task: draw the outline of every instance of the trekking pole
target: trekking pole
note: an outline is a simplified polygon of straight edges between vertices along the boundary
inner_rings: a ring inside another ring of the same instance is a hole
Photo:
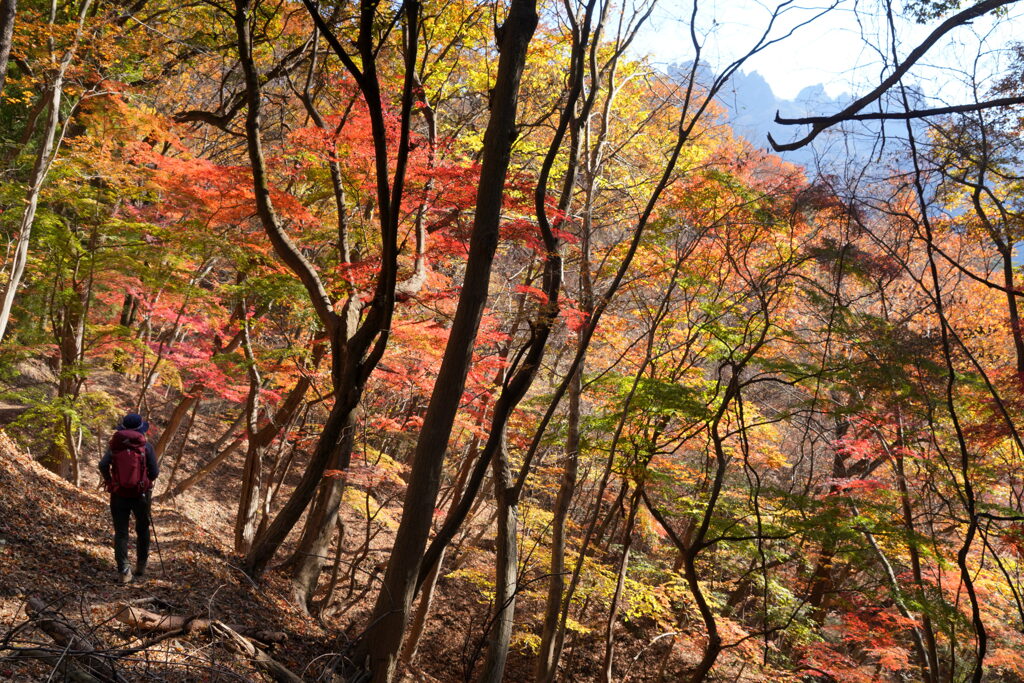
[[[166,569],[163,560],[157,533],[156,532],[155,521],[153,516],[152,501],[152,495],[151,491],[146,493],[150,527],[154,540],[158,558],[160,562],[162,578],[166,579]]]

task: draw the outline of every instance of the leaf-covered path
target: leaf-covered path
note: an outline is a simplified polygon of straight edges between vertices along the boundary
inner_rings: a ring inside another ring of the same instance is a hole
[[[153,635],[135,632],[113,619],[118,605],[129,601],[163,613],[215,619],[228,623],[284,632],[288,639],[271,654],[291,669],[300,672],[318,654],[330,651],[325,634],[291,609],[272,580],[256,589],[233,564],[232,558],[213,534],[169,507],[155,507],[157,542],[153,544],[148,579],[125,586],[116,584],[110,540],[111,531],[105,493],[79,489],[45,469],[15,447],[5,434],[0,435],[0,528],[0,640],[25,621],[27,599],[40,597],[88,635],[98,650],[134,648]],[[199,634],[188,637],[171,638],[124,659],[121,668],[128,680],[145,680],[158,665],[161,680],[249,680],[257,677],[252,666],[219,643]],[[50,668],[34,660],[0,660],[0,680],[34,680]],[[11,648],[46,644],[46,636],[26,628],[14,634],[2,655],[11,655]]]

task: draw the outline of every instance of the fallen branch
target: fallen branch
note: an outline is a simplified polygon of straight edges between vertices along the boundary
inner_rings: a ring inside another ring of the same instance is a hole
[[[213,633],[211,626],[215,623],[221,623],[210,619],[177,615],[163,615],[140,608],[130,604],[120,603],[114,617],[119,622],[142,631],[179,632],[186,635],[200,633]],[[285,632],[266,630],[238,625],[229,625],[227,627],[245,637],[267,644],[279,643],[287,640]]]
[[[28,598],[26,611],[33,620],[33,625],[48,636],[56,643],[64,649],[65,654],[58,659],[58,663],[66,657],[73,657],[68,668],[68,674],[77,680],[126,681],[116,670],[112,660],[101,657],[92,643],[78,633],[72,624],[59,613],[51,609],[44,601],[37,597]]]
[[[13,660],[18,658],[35,659],[42,661],[59,671],[69,680],[78,683],[100,683],[104,680],[93,675],[83,667],[79,665],[73,660],[68,658],[66,652],[36,648],[11,648],[12,654],[8,655],[4,660]]]
[[[246,441],[245,435],[240,435],[230,444],[193,474],[176,485],[170,490],[154,496],[154,502],[161,502],[174,498],[187,490],[219,466]]]
[[[272,678],[279,683],[302,683],[302,679],[260,649],[249,639],[239,633],[234,629],[220,622],[214,621],[209,624],[210,633],[224,640],[230,648],[251,659]]]

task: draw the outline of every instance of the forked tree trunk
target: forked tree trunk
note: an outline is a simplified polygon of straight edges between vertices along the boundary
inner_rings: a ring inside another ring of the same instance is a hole
[[[356,426],[356,415],[350,412],[330,468],[340,473],[324,480],[321,484],[318,496],[308,516],[307,521],[295,552],[289,563],[293,567],[292,576],[293,592],[297,605],[311,608],[318,581],[328,556],[332,537],[339,522],[339,513],[346,483],[345,473],[350,464]]]
[[[410,144],[410,121],[413,101],[412,70],[416,61],[415,38],[410,40],[403,87],[398,144],[390,150],[376,66],[376,4],[364,3],[360,18],[357,45],[360,55],[359,67],[324,22],[318,7],[308,0],[304,2],[312,19],[359,85],[370,119],[376,166],[377,201],[380,214],[381,259],[372,299],[363,310],[362,323],[351,337],[344,322],[350,315],[359,316],[351,300],[341,315],[335,311],[335,304],[312,264],[284,232],[272,202],[264,158],[261,128],[261,82],[254,58],[250,23],[255,9],[251,0],[235,0],[234,20],[240,64],[244,75],[247,111],[245,125],[247,149],[252,172],[256,212],[277,255],[302,282],[331,343],[333,405],[314,452],[298,485],[273,521],[255,540],[243,563],[250,576],[259,577],[308,507],[359,403],[367,380],[386,349],[394,308],[398,253],[397,237]],[[404,4],[410,35],[418,36],[419,4],[413,0]],[[394,173],[391,179],[389,159],[394,159]]]
[[[335,404],[325,423],[317,445],[306,471],[290,497],[273,521],[267,526],[266,530],[255,539],[246,557],[245,565],[250,574],[254,576],[261,575],[278,549],[297,522],[316,493],[325,470],[330,461],[346,425],[350,423],[351,417],[356,401],[339,399]]]
[[[271,201],[263,153],[260,116],[261,96],[260,80],[252,53],[253,47],[249,24],[252,7],[248,0],[236,0],[234,20],[240,61],[245,78],[247,113],[245,126],[248,152],[252,169],[257,212],[276,253],[302,281],[319,318],[331,337],[332,367],[335,394],[333,406],[304,475],[277,516],[255,540],[246,555],[244,567],[251,576],[260,576],[312,499],[350,412],[355,407],[362,387],[352,383],[342,392],[339,383],[353,374],[353,367],[343,339],[339,339],[340,325],[329,295],[310,263],[282,229]]]
[[[304,528],[296,549],[285,565],[291,568],[295,601],[300,608],[309,611],[320,573],[324,564],[323,557],[329,546],[334,527],[338,527],[338,561],[340,561],[341,545],[344,535],[344,527],[338,520],[338,509],[343,498],[345,482],[343,474],[322,481],[316,498],[307,516]],[[352,258],[352,246],[341,163],[332,158],[327,163],[330,176],[337,221],[337,247],[341,263],[350,263]],[[320,31],[316,28],[310,46],[310,61],[305,87],[301,96],[304,107],[316,125],[325,133],[336,134],[344,124],[348,111],[336,128],[329,126],[315,104],[313,93],[313,80],[318,63]],[[329,467],[341,473],[349,466],[352,448],[352,431],[355,427],[354,418],[350,415],[342,440]],[[358,321],[350,300],[359,298],[359,292],[352,292],[344,321],[347,327],[344,333],[346,339],[350,339],[355,332]],[[336,566],[329,593],[333,591],[337,578]],[[328,595],[324,602],[329,602],[332,596]]]

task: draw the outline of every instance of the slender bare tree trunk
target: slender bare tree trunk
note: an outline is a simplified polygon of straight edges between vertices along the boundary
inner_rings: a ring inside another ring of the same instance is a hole
[[[172,465],[166,488],[168,490],[173,486],[192,432],[198,410],[202,402],[197,400],[193,405],[186,428],[185,433],[180,445],[176,456]]]
[[[58,136],[64,79],[84,32],[85,20],[93,0],[84,0],[79,12],[77,29],[72,44],[63,55],[50,83],[47,121],[42,140],[31,173],[25,198],[25,205],[18,231],[18,241],[10,268],[8,280],[0,297],[0,342],[5,337],[15,297],[26,267],[30,241],[42,186],[63,136],[63,132]],[[6,75],[6,54],[3,66]],[[11,19],[13,30],[13,13]]]
[[[555,654],[557,640],[556,635],[566,582],[565,578],[566,572],[565,558],[567,518],[575,491],[578,472],[580,437],[579,432],[582,362],[569,387],[568,398],[567,433],[563,468],[559,490],[554,503],[553,510],[550,574],[541,643],[536,663],[535,678],[539,683],[553,680],[557,666]]]
[[[156,496],[154,500],[158,502],[174,498],[187,490],[206,477],[236,451],[240,448],[245,440],[244,436],[239,436],[234,441],[213,457],[197,471],[172,488]],[[170,488],[171,481],[168,485]]]
[[[248,440],[246,462],[243,473],[243,485],[236,522],[235,537],[236,550],[241,553],[250,551],[254,540],[262,533],[265,516],[261,517],[259,512],[268,510],[269,499],[275,490],[263,482],[268,478],[262,475],[262,461],[268,448],[297,414],[312,383],[312,376],[325,354],[325,347],[319,343],[315,348],[307,372],[300,377],[263,427],[256,426],[256,399],[250,396],[246,408],[247,422],[246,433]],[[250,391],[258,391],[258,376],[254,376],[255,383]]]
[[[906,479],[904,467],[904,459],[901,449],[894,452],[893,465],[896,472],[904,523],[908,531],[908,551],[911,561],[912,575],[916,589],[923,594],[926,588],[923,576],[913,511]],[[942,672],[938,652],[938,648],[933,624],[930,615],[926,612],[922,612],[921,617],[923,634],[930,677],[926,677],[926,681],[937,683],[942,679]]]
[[[624,534],[623,547],[618,568],[616,585],[613,596],[606,625],[605,642],[605,649],[603,663],[603,680],[607,683],[612,683],[613,679],[614,647],[614,637],[616,624],[628,567],[634,527],[639,501],[639,494],[642,485],[638,484],[636,491],[632,497]]]
[[[155,455],[160,460],[184,421],[200,398],[203,391],[203,386],[197,383],[188,389],[174,409],[154,448]]]
[[[427,622],[436,588],[440,570],[445,558],[447,548],[445,548],[422,584],[416,610],[407,632],[401,655],[402,664],[407,667],[415,660],[419,644]]]
[[[1015,352],[1017,374],[1024,379],[1024,330],[1022,330],[1018,304],[1014,280],[1015,266],[1013,260],[1013,246],[1000,248],[1006,294],[1007,306],[1010,326]]]
[[[480,683],[499,683],[503,678],[513,626],[516,595],[518,590],[517,498],[514,488],[515,482],[508,459],[507,446],[503,438],[494,458],[493,469],[495,496],[497,508],[497,544],[494,620],[490,628],[487,656],[479,679]]]
[[[869,530],[865,529],[863,533],[883,569],[885,577],[890,587],[892,594],[892,598],[900,614],[911,623],[909,627],[923,682],[928,683],[932,680],[931,670],[928,659],[927,648],[923,634],[906,604],[901,586],[891,563],[873,535]],[[852,505],[853,515],[859,516],[859,511],[856,506]]]
[[[617,425],[605,462],[601,478],[596,488],[593,507],[588,523],[581,540],[577,558],[572,571],[569,576],[569,585],[564,591],[557,624],[553,629],[552,662],[548,680],[553,680],[565,643],[566,630],[572,598],[580,582],[586,557],[595,535],[601,513],[602,502],[613,472],[613,468],[618,452],[618,443],[629,416],[636,391],[646,371],[651,359],[654,339],[654,327],[647,333],[647,343],[644,359],[634,376],[633,383],[622,407],[622,413]]]
[[[260,507],[259,495],[262,490],[263,460],[265,445],[259,438],[260,393],[262,385],[262,379],[252,350],[249,320],[243,316],[242,325],[243,349],[246,360],[249,388],[245,409],[248,444],[234,529],[234,550],[239,553],[247,553],[255,535]],[[248,306],[243,299],[243,308]]]

